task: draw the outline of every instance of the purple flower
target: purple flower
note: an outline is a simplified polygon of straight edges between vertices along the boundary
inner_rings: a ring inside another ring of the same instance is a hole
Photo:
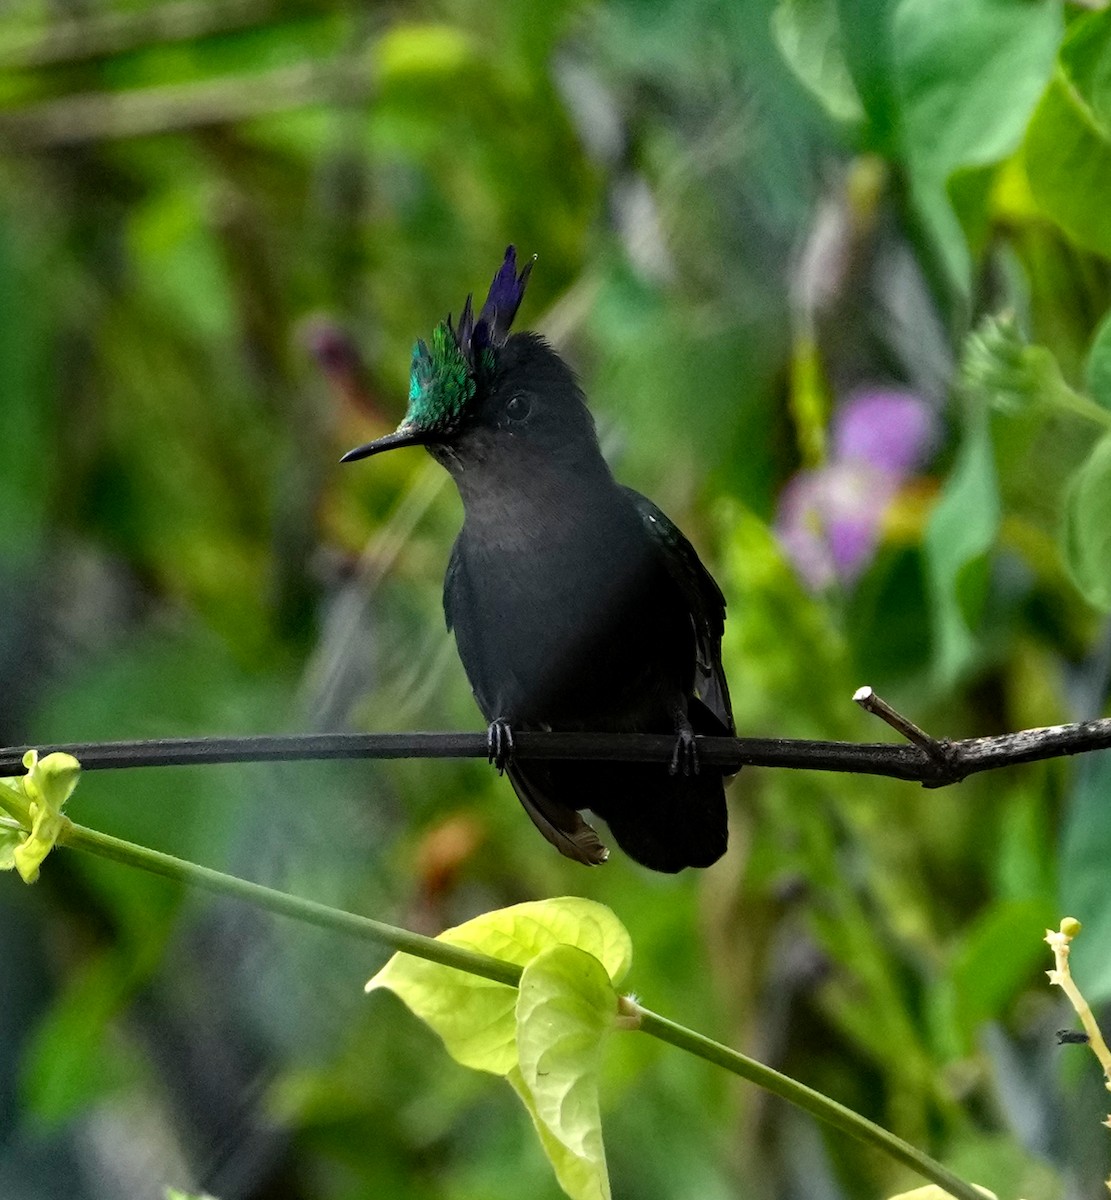
[[[863,462],[903,479],[924,462],[933,448],[937,430],[937,418],[934,409],[915,394],[897,389],[857,390],[835,413],[832,423],[832,462]]]
[[[888,389],[856,392],[835,414],[832,425],[832,453],[830,462],[819,469],[799,472],[788,481],[780,496],[774,531],[786,554],[809,589],[819,592],[835,583],[854,584],[870,563],[880,539],[885,512],[909,475],[927,459],[937,436],[937,419],[934,410],[920,398],[908,392]]]
[[[810,589],[818,592],[837,582],[854,583],[872,558],[878,540],[882,516],[898,487],[895,477],[860,463],[832,463],[818,470],[798,472],[788,483],[781,494],[774,531],[792,564]]]

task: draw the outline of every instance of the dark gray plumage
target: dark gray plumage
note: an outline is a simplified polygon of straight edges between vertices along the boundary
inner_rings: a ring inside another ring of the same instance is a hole
[[[722,773],[698,766],[693,734],[732,734],[733,722],[720,651],[726,605],[720,591],[681,532],[651,501],[615,481],[599,449],[593,422],[571,370],[536,333],[508,334],[509,319],[495,320],[489,300],[475,323],[468,302],[458,334],[448,326],[468,373],[470,395],[437,406],[435,384],[425,384],[398,433],[350,453],[357,458],[402,444],[423,444],[452,475],[464,503],[464,524],[451,555],[444,586],[444,610],[479,707],[499,740],[507,728],[675,733],[676,759],[669,764],[507,760],[506,769],[518,797],[541,832],[565,855],[590,864],[603,862],[608,852],[580,812],[589,809],[605,820],[615,840],[630,857],[660,872],[712,864],[727,848],[727,820]],[[431,365],[443,338],[421,360],[422,381],[439,378],[457,386],[459,362]],[[511,247],[490,296],[506,295],[507,279],[518,280]],[[475,355],[457,338],[471,324],[482,349]],[[434,415],[451,409],[446,423]]]

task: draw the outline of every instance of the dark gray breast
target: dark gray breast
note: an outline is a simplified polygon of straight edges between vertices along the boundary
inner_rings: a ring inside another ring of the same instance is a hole
[[[531,520],[518,511],[509,527],[503,519],[495,533],[469,518],[455,546],[445,586],[445,612],[457,638],[460,656],[486,719],[501,717],[519,725],[645,729],[657,724],[670,731],[674,702],[691,691],[695,662],[694,633],[690,612],[642,521],[622,490],[615,488],[572,516],[565,512]]]

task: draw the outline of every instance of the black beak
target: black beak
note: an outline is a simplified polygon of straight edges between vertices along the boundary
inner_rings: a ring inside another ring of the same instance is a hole
[[[350,450],[341,457],[340,462],[346,463],[362,459],[392,449],[409,446],[424,445],[427,439],[427,433],[412,425],[402,424],[395,432]]]

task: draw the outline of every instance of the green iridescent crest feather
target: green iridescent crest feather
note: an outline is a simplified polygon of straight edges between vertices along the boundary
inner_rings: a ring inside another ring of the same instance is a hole
[[[503,262],[493,279],[483,308],[476,318],[472,305],[472,297],[468,295],[457,329],[449,318],[435,327],[429,344],[419,339],[412,353],[409,399],[404,425],[421,430],[444,432],[457,423],[476,394],[479,379],[494,372],[496,351],[504,344],[521,301],[532,265],[530,260],[518,274],[515,247],[508,246]]]
[[[476,386],[471,369],[448,322],[444,320],[434,329],[431,339],[431,347],[421,338],[413,348],[408,408],[404,423],[422,429],[442,429],[456,421],[474,395]]]

